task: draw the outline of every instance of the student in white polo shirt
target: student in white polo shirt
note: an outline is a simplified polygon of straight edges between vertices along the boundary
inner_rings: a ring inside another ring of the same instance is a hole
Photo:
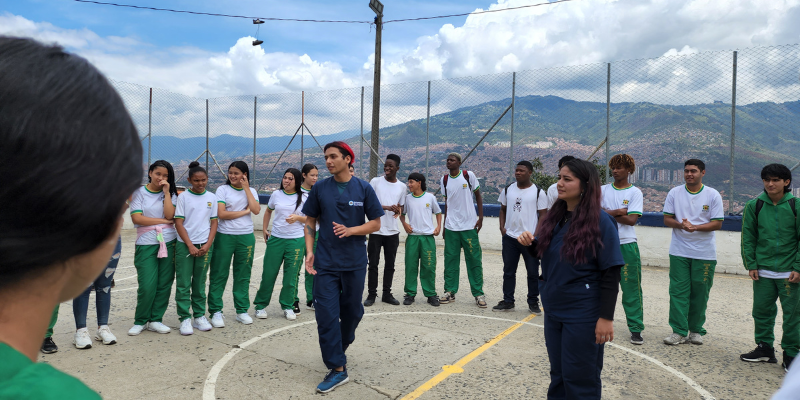
[[[547,206],[547,210],[551,209],[556,200],[558,199],[557,182],[551,185],[547,190],[547,198],[548,202]],[[564,164],[569,161],[576,158],[570,155],[567,155],[558,160],[558,166],[559,172]]]
[[[478,234],[482,226],[483,216],[483,203],[478,179],[473,172],[466,170],[461,171],[462,156],[457,153],[450,153],[447,158],[446,165],[449,172],[441,178],[440,185],[445,198],[444,235],[445,244],[444,287],[445,293],[440,299],[440,304],[446,304],[455,301],[455,295],[458,291],[460,270],[460,254],[463,247],[471,291],[479,308],[486,308],[487,306],[483,290],[483,279],[482,254]],[[473,201],[473,192],[477,203],[477,215],[475,205]]]
[[[180,329],[181,335],[192,335],[194,327],[204,332],[213,329],[205,315],[206,307],[206,281],[213,245],[218,223],[217,214],[217,200],[216,195],[206,190],[208,179],[207,171],[199,165],[199,161],[189,163],[188,182],[193,186],[178,197],[175,215],[175,224],[179,242],[176,246],[175,264],[176,278],[175,300],[178,317],[181,322]]]
[[[702,184],[702,179],[705,174],[705,164],[699,159],[690,159],[684,163],[684,179],[686,184],[672,189],[667,195],[663,211],[665,225],[673,229],[669,252],[670,262],[670,302],[669,323],[674,333],[663,340],[666,345],[676,345],[687,341],[698,345],[703,344],[703,336],[707,333],[704,328],[706,308],[716,265],[716,248],[714,231],[721,229],[724,218],[722,199],[718,191]]]
[[[537,315],[541,313],[539,305],[539,261],[516,239],[524,232],[536,232],[539,221],[547,212],[548,199],[541,189],[531,182],[533,167],[529,161],[520,161],[515,167],[515,176],[516,182],[511,184],[500,193],[499,200],[501,205],[499,219],[499,225],[502,236],[503,282],[503,299],[492,310],[498,312],[513,311],[515,306],[516,273],[521,255],[525,265],[527,276],[527,302],[529,311]]]
[[[643,300],[641,284],[641,263],[636,233],[634,227],[643,211],[643,196],[641,190],[629,183],[629,177],[635,170],[635,160],[627,154],[617,154],[610,158],[608,165],[615,182],[602,186],[601,207],[616,220],[619,234],[621,252],[625,262],[621,272],[620,286],[622,290],[622,304],[626,314],[628,328],[631,334],[630,340],[632,344],[641,345],[645,342],[640,334],[644,330],[643,315]]]
[[[417,291],[417,275],[419,277],[424,295],[431,306],[439,307],[440,302],[435,290],[436,248],[434,236],[438,236],[441,230],[442,217],[440,208],[434,195],[426,192],[427,188],[425,176],[420,173],[411,173],[408,178],[408,187],[411,193],[406,196],[403,213],[400,217],[400,221],[408,235],[405,246],[405,289],[404,305],[410,305],[414,302]],[[437,223],[435,228],[432,221],[432,215],[436,216]]]

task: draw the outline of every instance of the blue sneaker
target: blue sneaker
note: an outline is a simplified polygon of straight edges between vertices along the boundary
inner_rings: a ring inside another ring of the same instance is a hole
[[[317,392],[322,393],[327,393],[333,391],[335,388],[348,382],[349,380],[346,368],[342,371],[337,371],[334,369],[330,370],[321,383],[317,387]]]

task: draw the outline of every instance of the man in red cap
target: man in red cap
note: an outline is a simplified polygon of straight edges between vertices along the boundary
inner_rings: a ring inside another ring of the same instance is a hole
[[[347,372],[345,351],[355,338],[355,331],[364,313],[362,298],[367,267],[366,235],[379,231],[381,224],[380,217],[385,215],[379,200],[369,183],[351,176],[348,167],[353,163],[354,153],[346,143],[338,141],[327,144],[324,148],[325,163],[332,176],[313,185],[302,211],[307,217],[305,225],[306,259],[306,270],[315,276],[313,294],[319,341],[323,360],[329,371],[317,388],[317,392],[326,393],[349,381]],[[318,245],[314,254],[314,249],[317,221],[320,225]]]

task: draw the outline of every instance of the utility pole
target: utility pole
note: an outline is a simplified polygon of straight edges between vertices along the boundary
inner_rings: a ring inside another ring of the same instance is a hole
[[[376,14],[375,20],[376,28],[375,57],[373,93],[372,116],[371,145],[374,150],[370,152],[370,168],[369,179],[376,177],[378,169],[378,158],[375,153],[379,147],[379,122],[380,100],[380,85],[381,63],[381,43],[383,8],[383,4],[378,0],[370,0],[369,6]]]

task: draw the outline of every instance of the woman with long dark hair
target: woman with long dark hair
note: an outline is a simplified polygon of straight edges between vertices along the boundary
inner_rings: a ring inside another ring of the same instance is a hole
[[[541,259],[542,275],[539,282],[541,298],[545,309],[545,341],[551,365],[551,380],[547,397],[554,399],[572,398],[600,399],[602,389],[601,378],[604,344],[613,340],[613,316],[619,289],[620,270],[624,262],[621,254],[616,221],[601,209],[601,189],[598,171],[592,163],[577,159],[564,163],[560,171],[560,178],[557,184],[558,198],[540,226],[536,240],[530,232],[525,232],[517,239],[526,247],[537,241],[537,246],[528,248]]]
[[[267,312],[266,308],[269,304],[278,274],[283,264],[283,281],[279,298],[279,302],[285,317],[289,320],[296,320],[296,313],[294,306],[294,300],[297,294],[297,286],[299,270],[302,265],[305,253],[305,244],[303,228],[303,223],[290,218],[293,214],[298,213],[302,214],[302,206],[306,198],[301,191],[302,177],[301,171],[295,168],[290,168],[285,171],[279,190],[272,193],[263,220],[263,234],[267,247],[263,263],[263,270],[261,283],[253,303],[256,317],[263,319],[267,318]],[[269,227],[273,212],[275,216],[271,231]]]

